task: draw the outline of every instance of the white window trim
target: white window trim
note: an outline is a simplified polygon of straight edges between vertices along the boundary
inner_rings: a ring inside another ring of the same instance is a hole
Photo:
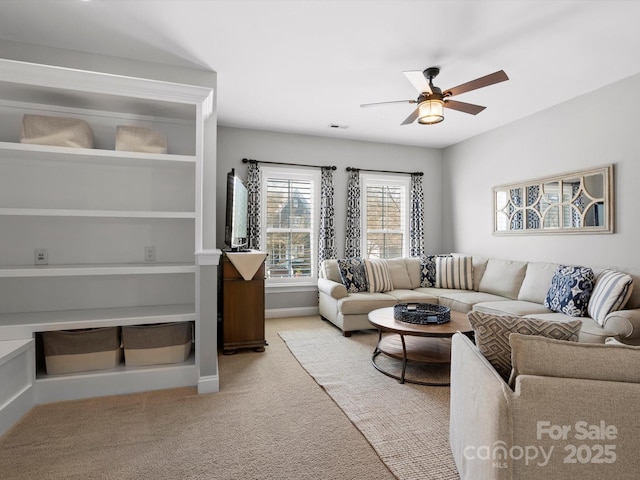
[[[369,185],[396,185],[405,186],[404,211],[403,248],[402,256],[405,257],[409,256],[410,248],[410,241],[409,237],[411,212],[410,211],[411,181],[410,176],[404,175],[398,175],[367,173],[360,173],[361,199],[361,252],[366,255],[367,249],[367,240],[368,234],[366,222],[367,214],[366,190]]]
[[[276,286],[285,286],[306,285],[317,286],[318,268],[318,245],[321,173],[319,169],[309,169],[290,167],[272,167],[260,166],[261,198],[261,251],[267,251],[267,216],[264,208],[267,204],[267,178],[274,177],[285,178],[291,180],[304,180],[312,182],[312,189],[313,208],[311,222],[311,277],[266,278],[265,287]]]

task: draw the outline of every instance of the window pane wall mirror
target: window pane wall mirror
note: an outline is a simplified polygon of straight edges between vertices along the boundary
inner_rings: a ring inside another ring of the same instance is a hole
[[[494,234],[499,235],[507,234],[588,233],[613,233],[614,227],[613,165],[513,184],[493,187],[494,215]]]

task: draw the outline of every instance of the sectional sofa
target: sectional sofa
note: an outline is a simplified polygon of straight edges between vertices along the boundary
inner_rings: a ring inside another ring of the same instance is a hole
[[[392,306],[398,303],[436,303],[464,313],[474,310],[486,313],[530,317],[560,321],[568,321],[576,318],[544,307],[544,302],[559,264],[546,262],[527,262],[477,256],[466,256],[471,264],[471,281],[462,288],[424,287],[424,263],[418,258],[398,258],[386,261],[392,287],[385,291],[363,291],[350,293],[343,282],[337,260],[324,260],[321,264],[318,282],[320,315],[340,328],[345,336],[349,336],[352,331],[370,329],[368,313],[375,309]],[[640,345],[640,286],[630,292],[622,310],[613,311],[598,321],[588,316],[579,317],[583,321],[579,342],[604,343],[607,337],[614,337],[627,344]],[[635,285],[640,285],[640,272],[627,272]],[[596,279],[608,268],[591,266]],[[464,256],[459,253],[452,256]]]

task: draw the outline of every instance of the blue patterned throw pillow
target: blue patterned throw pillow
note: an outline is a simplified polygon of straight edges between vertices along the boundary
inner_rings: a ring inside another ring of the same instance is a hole
[[[551,310],[575,317],[586,316],[589,302],[594,286],[594,274],[590,267],[573,266],[559,265],[552,279],[544,304],[545,307]]]
[[[421,265],[421,280],[420,287],[435,287],[436,281],[436,263],[435,259],[438,257],[451,257],[452,255],[424,255],[420,257]]]
[[[368,284],[364,259],[357,257],[351,257],[353,258],[339,259],[337,261],[342,281],[349,293],[368,292]]]

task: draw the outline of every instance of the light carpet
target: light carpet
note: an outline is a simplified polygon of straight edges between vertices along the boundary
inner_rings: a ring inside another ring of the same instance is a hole
[[[339,338],[339,332],[315,316],[266,320],[266,336],[269,346],[261,354],[247,348],[234,355],[219,355],[220,392],[208,395],[198,395],[193,387],[38,405],[0,439],[0,480],[7,480],[281,480],[391,480],[395,478],[366,439],[335,403],[298,363],[276,332],[325,327]]]
[[[329,329],[281,331],[280,336],[302,366],[328,394],[362,433],[395,476],[400,480],[433,480],[460,479],[449,448],[449,388],[403,384],[378,372],[371,364],[371,356],[377,340],[377,333],[355,333],[350,337],[344,337]],[[443,372],[432,372],[428,366],[415,368],[407,372],[414,377],[422,375],[442,380]],[[392,368],[392,361],[384,364],[384,368]]]

